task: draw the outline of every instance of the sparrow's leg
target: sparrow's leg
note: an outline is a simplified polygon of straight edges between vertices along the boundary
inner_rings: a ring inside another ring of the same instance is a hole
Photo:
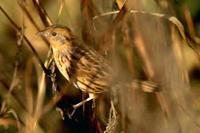
[[[73,106],[74,109],[76,109],[83,105],[84,104],[90,101],[95,99],[95,97],[88,97],[88,98],[74,105]]]
[[[96,95],[89,93],[89,97],[86,99],[72,106],[73,108],[72,114],[71,112],[69,115],[69,117],[72,117],[76,110],[78,108],[88,102],[92,100],[95,100],[96,99]],[[95,103],[93,103],[92,107],[95,107]]]

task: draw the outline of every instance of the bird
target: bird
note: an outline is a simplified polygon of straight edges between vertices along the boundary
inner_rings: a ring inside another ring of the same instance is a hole
[[[77,38],[68,27],[61,25],[52,25],[37,33],[43,37],[48,41],[53,52],[53,58],[57,67],[60,72],[65,78],[67,80],[73,82],[74,86],[84,92],[88,94],[88,98],[72,106],[75,110],[77,108],[89,101],[94,100],[101,94],[107,91],[113,82],[113,70],[111,66],[105,58],[105,57],[92,48],[83,43],[80,43]],[[136,81],[135,83],[141,84],[137,86],[143,87],[143,90],[147,91],[152,90],[157,87],[153,82],[143,81]]]
[[[75,87],[88,94],[89,96],[88,98],[84,100],[77,104],[73,105],[75,109],[79,107],[85,103],[92,100],[95,100],[99,94],[106,92],[111,84],[112,80],[112,70],[109,64],[105,58],[95,50],[86,45],[83,44],[78,42],[76,37],[68,27],[60,25],[52,25],[37,33],[39,35],[43,36],[50,44],[50,46],[53,52],[53,58],[57,67],[60,72],[68,81],[72,81]]]

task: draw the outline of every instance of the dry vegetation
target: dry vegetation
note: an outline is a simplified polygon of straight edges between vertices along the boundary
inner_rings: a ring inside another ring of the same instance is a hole
[[[49,133],[115,133],[196,133],[200,132],[200,103],[200,67],[199,63],[200,55],[199,51],[200,43],[196,28],[199,22],[194,23],[189,9],[187,5],[181,2],[177,5],[174,1],[166,0],[55,0],[0,0],[0,95],[0,132]],[[52,55],[48,41],[36,35],[37,32],[53,24],[61,24],[69,27],[76,34],[78,39],[96,50],[108,59],[111,64],[117,78],[115,83],[122,83],[112,85],[109,92],[101,95],[96,102],[95,108],[92,108],[92,102],[89,102],[75,112],[73,116],[69,117],[72,105],[79,102],[88,96],[77,89],[70,83],[65,80],[56,68],[51,56]],[[157,86],[157,90],[150,92],[141,86],[139,86],[133,81],[138,80],[148,80],[154,82]]]

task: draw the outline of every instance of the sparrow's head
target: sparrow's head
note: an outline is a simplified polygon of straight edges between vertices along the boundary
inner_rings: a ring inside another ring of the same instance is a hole
[[[52,47],[56,47],[58,46],[71,44],[73,39],[74,39],[74,35],[73,37],[71,30],[67,27],[59,25],[54,25],[50,26],[39,32],[37,34],[42,36],[49,41],[49,42]]]

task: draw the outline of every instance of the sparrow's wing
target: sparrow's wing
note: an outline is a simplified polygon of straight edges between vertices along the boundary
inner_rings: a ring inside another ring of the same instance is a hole
[[[105,91],[108,87],[111,79],[110,68],[105,59],[99,54],[94,50],[86,47],[74,47],[71,54],[71,65],[73,67],[68,70],[72,72],[70,73],[76,74],[74,75],[76,78],[76,85],[82,90],[89,93],[101,93]]]

